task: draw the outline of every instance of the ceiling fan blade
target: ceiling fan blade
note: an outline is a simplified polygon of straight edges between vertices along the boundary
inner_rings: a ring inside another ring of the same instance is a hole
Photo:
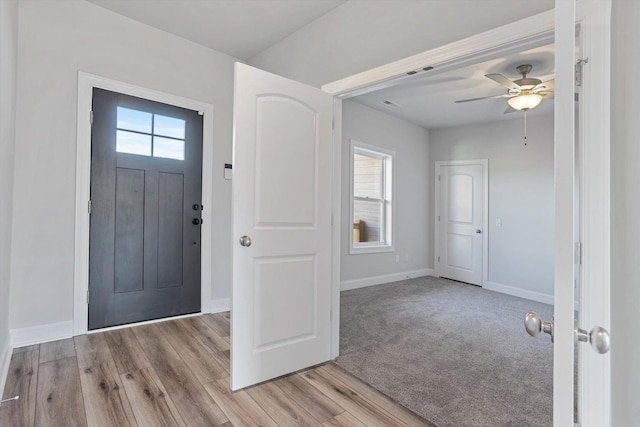
[[[520,90],[521,88],[520,86],[511,80],[500,74],[494,74],[487,74],[484,76],[500,84],[508,89],[513,90]]]
[[[461,103],[474,101],[488,99],[507,98],[512,97],[512,95],[506,94],[502,95],[491,96],[476,98],[460,100],[455,101],[455,103]]]
[[[538,92],[536,93],[544,98],[542,99],[554,99],[554,92],[552,91],[546,91],[542,92]]]
[[[552,90],[555,86],[555,82],[553,78],[550,80],[546,81],[539,84],[534,87],[532,91],[535,92]]]
[[[519,111],[513,108],[509,105],[507,105],[507,107],[505,111],[504,110],[504,114],[507,114],[516,112]]]

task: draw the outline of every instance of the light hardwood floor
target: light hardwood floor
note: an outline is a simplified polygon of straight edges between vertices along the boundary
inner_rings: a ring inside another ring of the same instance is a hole
[[[3,398],[19,395],[19,400],[0,404],[0,427],[25,426],[199,426],[432,426],[419,417],[358,380],[332,363],[326,364],[233,393],[229,389],[229,313],[178,319],[82,336],[14,350]]]

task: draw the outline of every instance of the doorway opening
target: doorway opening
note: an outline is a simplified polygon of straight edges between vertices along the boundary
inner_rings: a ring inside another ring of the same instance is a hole
[[[523,142],[523,113],[505,113],[506,99],[479,100],[474,103],[455,104],[455,100],[501,94],[508,91],[484,76],[496,72],[517,80],[516,67],[523,62],[534,62],[539,73],[533,76],[545,81],[553,80],[553,46],[546,43],[486,61],[440,72],[427,70],[421,77],[403,79],[399,84],[356,96],[343,102],[342,153],[350,139],[364,142],[395,151],[396,254],[341,254],[342,279],[352,284],[372,270],[378,272],[380,286],[351,290],[342,294],[341,351],[336,363],[437,425],[479,425],[509,424],[552,425],[553,347],[549,340],[535,342],[526,335],[521,320],[532,309],[552,317],[554,270],[553,253],[554,167],[553,101],[545,100],[538,111],[529,111],[528,145]],[[536,414],[532,414],[524,402],[536,400]],[[343,248],[351,224],[343,224]],[[524,362],[529,354],[537,354],[535,363]],[[497,291],[493,292],[466,285],[470,283]],[[472,413],[462,411],[462,406],[478,409]],[[342,176],[344,189],[352,176]],[[525,382],[528,396],[519,395]],[[498,414],[508,414],[498,422]],[[384,360],[396,360],[391,366]],[[458,409],[455,402],[464,402]]]
[[[573,22],[579,22],[584,44],[581,48],[584,56],[591,56],[593,68],[583,75],[583,85],[589,89],[582,94],[588,98],[580,112],[580,162],[581,192],[580,203],[582,215],[580,219],[582,243],[587,241],[594,252],[582,251],[580,302],[580,323],[593,324],[598,322],[609,325],[609,292],[608,265],[609,256],[608,229],[609,135],[609,112],[608,89],[609,75],[608,50],[610,5],[593,3],[578,5],[577,18],[573,21],[573,11],[567,2],[558,13],[564,18],[555,35],[563,41],[561,61],[562,78],[564,95],[562,107],[563,116],[572,117],[573,104],[567,95],[572,94],[574,37]],[[461,43],[454,50],[463,54],[446,56],[442,48],[432,57],[426,54],[420,55],[326,85],[322,88],[345,99],[390,85],[391,81],[405,78],[398,70],[410,70],[405,73],[411,75],[430,70],[425,64],[442,64],[446,67],[472,57],[473,44]],[[576,414],[571,404],[573,394],[573,286],[560,288],[554,296],[564,302],[555,308],[556,326],[562,324],[564,341],[554,346],[554,389],[560,393],[554,393],[554,421],[567,424]],[[608,425],[610,369],[608,359],[594,354],[587,349],[584,356],[589,360],[580,364],[579,388],[588,393],[579,393],[581,411],[596,424]],[[572,190],[573,167],[564,170],[556,167],[563,184],[557,189],[556,204],[562,207],[563,212],[556,214],[556,219],[568,226],[562,228],[562,235],[554,240],[555,254],[561,254],[562,264],[555,268],[555,281],[573,283],[573,252],[573,220],[568,219],[575,212],[566,207],[572,203]],[[520,29],[528,28],[529,36],[519,40],[540,40],[545,32],[553,34],[553,14],[531,27],[519,21]],[[563,141],[573,139],[573,128],[555,122],[555,131]],[[565,146],[557,153],[567,163],[574,157],[574,148]],[[480,56],[493,53],[496,44],[479,42],[483,48]],[[334,355],[338,353],[338,325],[334,324]],[[339,306],[339,298],[334,297],[334,308]],[[334,291],[339,294],[340,288],[337,284]]]
[[[206,313],[212,311],[212,276],[211,245],[212,204],[213,134],[213,105],[85,73],[79,71],[78,80],[78,122],[76,165],[76,198],[74,300],[73,335],[83,335],[89,331],[89,304],[91,296],[89,292],[89,262],[91,179],[92,174],[91,151],[92,120],[91,115],[94,89],[100,89],[192,111],[201,117],[202,147],[201,173],[202,187],[199,196],[202,209],[198,211],[201,231],[199,244],[200,250],[200,281],[195,292],[199,294],[199,306],[194,309]],[[181,138],[169,135],[161,135],[156,133],[160,142],[156,149],[156,154],[176,157],[179,151]],[[157,156],[159,162],[180,162],[180,160]],[[195,213],[192,202],[189,213]],[[143,140],[145,132],[138,132]],[[154,131],[147,135],[153,139]],[[165,177],[171,180],[175,175]],[[127,150],[126,144],[120,147]],[[189,221],[196,217],[188,216]],[[172,114],[164,114],[166,118]]]

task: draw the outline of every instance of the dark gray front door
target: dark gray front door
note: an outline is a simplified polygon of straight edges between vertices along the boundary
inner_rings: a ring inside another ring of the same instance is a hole
[[[93,329],[201,311],[201,280],[200,253],[202,140],[202,117],[198,112],[95,88],[93,92],[93,118],[92,133],[89,304],[89,329]]]

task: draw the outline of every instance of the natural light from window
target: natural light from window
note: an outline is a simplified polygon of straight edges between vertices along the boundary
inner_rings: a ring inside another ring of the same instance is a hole
[[[116,152],[180,160],[185,160],[185,120],[146,112],[118,106],[117,111]]]
[[[351,194],[352,204],[351,208],[353,229],[352,236],[351,253],[388,251],[393,249],[392,244],[392,171],[393,153],[383,149],[352,140],[351,161],[352,171]]]

